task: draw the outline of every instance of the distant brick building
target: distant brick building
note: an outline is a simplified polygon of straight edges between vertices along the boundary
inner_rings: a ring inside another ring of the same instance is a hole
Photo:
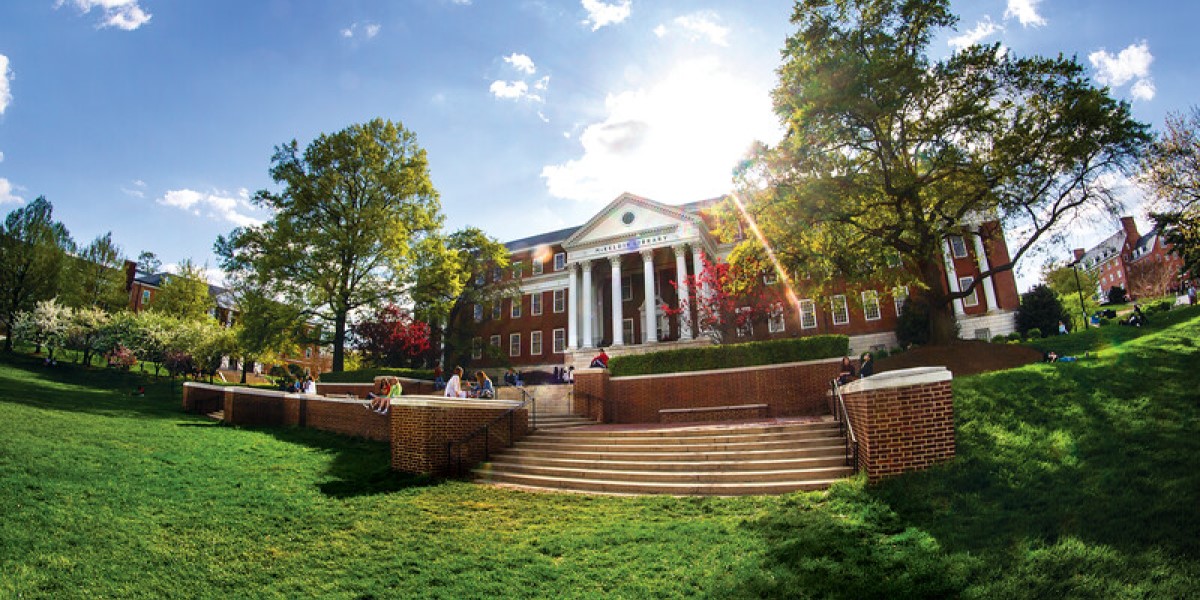
[[[1101,300],[1107,299],[1109,293],[1113,287],[1120,287],[1133,297],[1159,296],[1178,290],[1183,278],[1179,275],[1183,262],[1157,230],[1144,235],[1140,234],[1133,216],[1125,216],[1120,219],[1122,228],[1090,249],[1074,249],[1073,254],[1076,264],[1097,276],[1098,280],[1096,295]]]
[[[584,224],[506,243],[512,266],[483,274],[491,283],[516,282],[520,293],[499,302],[474,305],[464,312],[467,322],[456,325],[473,329],[472,359],[482,366],[512,365],[527,368],[585,364],[601,345],[616,354],[712,343],[692,326],[694,315],[683,319],[666,315],[661,306],[677,307],[696,291],[683,286],[678,294],[673,283],[700,272],[704,260],[724,261],[734,246],[712,238],[703,212],[725,198],[672,206],[624,193]],[[733,342],[830,334],[847,334],[855,351],[895,346],[896,319],[909,292],[908,288],[867,290],[849,298],[845,293],[820,302],[797,288],[790,297],[784,283],[767,275],[764,295],[774,310],[761,322],[736,332]],[[969,297],[953,302],[964,338],[988,338],[1013,331],[1019,300],[1013,275],[1007,271],[988,279]],[[1008,263],[1010,256],[996,221],[975,225],[981,235],[968,240],[954,236],[945,242],[946,287],[954,292],[964,289],[992,264]]]

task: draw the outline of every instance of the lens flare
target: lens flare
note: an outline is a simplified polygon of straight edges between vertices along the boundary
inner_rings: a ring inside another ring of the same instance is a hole
[[[787,272],[782,266],[770,244],[745,206],[741,198],[735,193],[730,193],[729,195],[742,217],[764,249],[779,279],[785,286],[787,300],[793,305],[798,304],[798,297]]]

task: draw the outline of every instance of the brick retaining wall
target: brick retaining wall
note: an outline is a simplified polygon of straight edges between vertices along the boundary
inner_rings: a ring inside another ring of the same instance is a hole
[[[922,469],[953,459],[956,451],[951,373],[943,367],[924,367],[883,373],[842,386],[842,393],[853,428],[858,440],[860,464],[872,482],[891,476]]]
[[[393,403],[391,412],[392,468],[402,472],[440,475],[451,474],[454,464],[448,452],[447,443],[460,440],[519,404],[508,400],[463,400],[428,398],[412,398],[402,402]],[[528,428],[528,412],[523,408],[514,412],[511,417],[512,439],[509,435],[510,427],[509,418],[490,429],[488,442],[493,452],[526,435]],[[455,450],[463,469],[468,469],[483,460],[484,440],[482,434],[467,446]]]

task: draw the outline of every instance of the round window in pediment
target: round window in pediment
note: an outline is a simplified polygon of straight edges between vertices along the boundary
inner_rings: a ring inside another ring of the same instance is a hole
[[[627,211],[622,215],[621,220],[626,226],[632,224],[635,219],[635,215],[632,211]]]

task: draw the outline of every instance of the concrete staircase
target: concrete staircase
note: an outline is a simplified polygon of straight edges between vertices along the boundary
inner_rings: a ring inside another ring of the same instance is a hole
[[[845,462],[845,442],[833,420],[821,420],[649,428],[579,427],[564,429],[543,426],[509,449],[495,455],[492,461],[472,470],[477,481],[539,489],[612,494],[723,495],[777,494],[800,490],[824,489],[835,481],[853,474]]]
[[[569,414],[548,414],[538,413],[535,420],[531,415],[530,422],[531,427],[536,423],[536,427],[539,431],[561,429],[585,426],[596,425],[596,422],[581,416]]]

